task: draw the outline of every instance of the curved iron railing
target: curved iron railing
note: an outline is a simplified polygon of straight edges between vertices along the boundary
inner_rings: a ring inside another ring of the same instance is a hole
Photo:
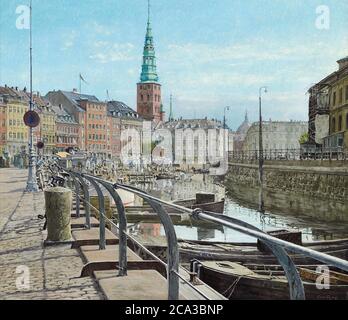
[[[84,173],[73,171],[68,171],[57,166],[58,172],[64,172],[71,177],[74,182],[76,197],[80,201],[80,195],[81,185],[84,194],[83,200],[86,212],[86,228],[90,228],[90,212],[89,207],[93,207],[89,201],[89,189],[87,181],[94,187],[98,195],[100,219],[100,234],[99,245],[101,251],[106,248],[105,230],[105,220],[107,220],[115,226],[119,231],[119,276],[127,276],[127,238],[130,238],[143,248],[146,252],[166,266],[167,270],[168,290],[168,300],[179,300],[179,278],[189,285],[206,299],[209,299],[206,295],[181,276],[179,272],[179,255],[178,244],[174,226],[168,213],[165,208],[172,208],[188,214],[193,219],[207,221],[222,225],[231,229],[258,239],[266,245],[272,252],[278,260],[279,264],[283,267],[289,285],[290,295],[290,299],[296,300],[301,300],[305,299],[304,287],[296,266],[287,252],[288,251],[306,256],[321,262],[348,272],[348,261],[335,257],[304,247],[273,237],[266,233],[249,224],[231,217],[217,214],[199,209],[191,209],[156,198],[137,188],[119,183],[113,183],[97,177]],[[153,208],[154,212],[158,214],[165,231],[168,246],[167,251],[167,263],[164,262],[143,246],[135,239],[127,233],[127,220],[124,206],[117,191],[119,189],[132,193],[144,199]],[[105,212],[104,195],[100,186],[102,186],[111,196],[115,202],[119,218],[119,226],[105,216]],[[79,207],[76,200],[76,214],[78,217]]]

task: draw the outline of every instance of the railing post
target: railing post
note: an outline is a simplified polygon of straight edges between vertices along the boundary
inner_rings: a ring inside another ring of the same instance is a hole
[[[84,194],[84,201],[85,199],[84,208],[86,220],[86,225],[87,229],[91,229],[90,212],[90,203],[89,188],[87,184],[84,180],[79,174],[75,174],[75,175],[80,181],[82,185]]]
[[[127,276],[127,234],[126,236],[127,230],[127,220],[124,206],[122,200],[119,195],[115,190],[115,189],[108,184],[104,182],[100,182],[106,189],[112,197],[116,205],[118,213],[119,219],[119,272],[119,276]]]
[[[168,291],[168,300],[179,300],[179,278],[177,274],[179,274],[179,254],[178,243],[174,226],[171,218],[162,205],[149,197],[147,197],[145,192],[139,189],[129,186],[125,186],[127,191],[131,190],[138,191],[142,193],[142,195],[137,194],[148,202],[152,209],[157,213],[164,228],[167,240],[167,269]],[[123,185],[117,185],[117,183],[114,187],[120,187]]]
[[[79,182],[75,177],[74,175],[71,175],[72,179],[74,183],[75,189],[75,195],[76,193],[75,199],[76,204],[75,202],[76,209],[75,207],[76,217],[79,218],[80,216],[80,200],[79,196],[80,192],[80,186]]]
[[[98,184],[93,178],[83,175],[81,175],[93,184],[98,196],[99,208],[100,215],[99,213],[99,232],[100,230],[99,249],[101,250],[105,250],[106,246],[105,231],[105,211],[104,196],[102,191]]]
[[[168,251],[167,255],[168,257],[167,261],[168,265],[167,269],[168,289],[168,300],[179,300],[179,279],[176,273],[179,273],[179,253],[176,234],[171,218],[165,210],[160,204],[153,201],[145,198],[148,202],[155,212],[157,212],[164,227],[167,239]]]

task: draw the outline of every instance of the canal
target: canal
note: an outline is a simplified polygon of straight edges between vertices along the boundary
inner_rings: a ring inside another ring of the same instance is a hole
[[[211,192],[216,194],[216,200],[220,200],[225,197],[225,207],[224,214],[241,220],[249,223],[259,228],[264,231],[278,230],[283,229],[301,231],[303,241],[305,242],[343,238],[348,238],[348,224],[331,218],[335,215],[335,212],[328,213],[329,219],[314,219],[315,213],[298,215],[290,211],[282,210],[282,212],[268,210],[264,213],[260,213],[257,209],[242,203],[230,196],[226,196],[224,186],[213,183],[213,177],[205,175],[195,175],[183,181],[165,180],[157,180],[155,183],[143,185],[139,184],[137,186],[145,190],[155,196],[167,201],[180,200],[194,198],[197,192]],[[215,228],[211,227],[183,226],[175,226],[178,238],[182,239],[191,240],[221,241],[226,242],[254,242],[257,240],[225,227],[220,227]],[[152,243],[164,240],[164,229],[160,224],[154,223],[139,223],[130,227],[131,233],[146,243]]]

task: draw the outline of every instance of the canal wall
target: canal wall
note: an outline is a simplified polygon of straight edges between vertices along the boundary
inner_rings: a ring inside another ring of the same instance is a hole
[[[295,215],[305,215],[318,218],[327,221],[348,221],[348,167],[324,167],[301,165],[292,163],[278,162],[278,164],[268,164],[264,166],[264,181],[263,196],[266,210],[288,213]],[[246,205],[253,207],[258,208],[260,190],[258,180],[258,165],[254,164],[229,163],[229,171],[225,180],[227,194],[232,198]]]

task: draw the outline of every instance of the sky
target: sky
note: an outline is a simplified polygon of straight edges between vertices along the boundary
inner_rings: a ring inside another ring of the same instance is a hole
[[[230,127],[235,130],[243,120],[246,109],[252,122],[258,120],[258,94],[260,86],[268,86],[269,92],[263,96],[263,119],[282,120],[308,120],[308,91],[309,87],[337,69],[337,60],[348,55],[348,0],[171,0],[151,0],[151,16],[157,59],[158,72],[162,86],[162,98],[165,109],[169,114],[169,96],[173,94],[174,117],[194,118],[203,117],[222,119],[225,106],[231,106],[226,115]],[[33,0],[33,80],[34,90],[44,94],[51,90],[71,90],[79,86],[79,72],[88,83],[82,86],[83,93],[94,94],[101,100],[107,99],[107,89],[111,98],[122,101],[136,109],[136,83],[139,82],[147,18],[147,0]],[[0,0],[0,85],[29,87],[29,30],[16,28],[18,6],[28,4],[30,0]]]

